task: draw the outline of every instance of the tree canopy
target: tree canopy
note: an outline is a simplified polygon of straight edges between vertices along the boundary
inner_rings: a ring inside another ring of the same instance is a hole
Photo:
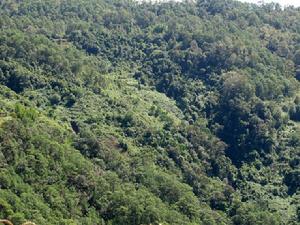
[[[202,0],[158,3],[127,0],[0,0],[0,219],[7,219],[18,225],[31,221],[39,225],[55,224],[60,225],[140,225],[144,224],[185,225],[300,225],[300,9],[292,7],[283,8],[273,3],[260,6],[229,0]]]

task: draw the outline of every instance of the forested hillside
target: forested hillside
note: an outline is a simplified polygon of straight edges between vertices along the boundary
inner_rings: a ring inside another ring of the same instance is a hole
[[[282,8],[274,3],[260,6],[229,0],[201,0],[176,3],[140,3],[128,0],[0,0],[0,219],[8,219],[17,225],[29,220],[39,225],[282,225],[300,225],[300,8]]]

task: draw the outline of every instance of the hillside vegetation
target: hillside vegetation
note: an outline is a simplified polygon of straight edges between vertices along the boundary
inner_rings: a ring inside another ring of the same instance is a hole
[[[176,3],[139,3],[128,0],[0,0],[0,219],[8,219],[17,225],[29,220],[39,225],[250,225],[300,225],[300,8],[282,8],[274,3],[260,6],[229,0],[201,0]]]

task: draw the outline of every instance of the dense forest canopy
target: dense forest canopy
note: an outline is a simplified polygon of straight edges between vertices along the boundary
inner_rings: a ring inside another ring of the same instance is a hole
[[[39,225],[97,225],[140,225],[144,224],[187,225],[300,225],[300,8],[291,7],[283,8],[273,3],[260,6],[229,0],[203,0],[156,3],[125,0],[0,0],[0,219],[8,219],[17,225],[29,220]]]

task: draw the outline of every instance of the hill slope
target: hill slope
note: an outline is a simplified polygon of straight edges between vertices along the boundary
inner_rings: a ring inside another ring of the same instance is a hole
[[[128,0],[51,0],[44,2],[38,0],[0,1],[0,218],[11,219],[16,225],[30,219],[38,224],[129,224],[225,224],[241,225],[250,224],[300,224],[300,88],[300,10],[292,7],[282,10],[278,5],[270,4],[260,7],[228,0],[224,1],[216,0],[161,4],[139,3]]]

